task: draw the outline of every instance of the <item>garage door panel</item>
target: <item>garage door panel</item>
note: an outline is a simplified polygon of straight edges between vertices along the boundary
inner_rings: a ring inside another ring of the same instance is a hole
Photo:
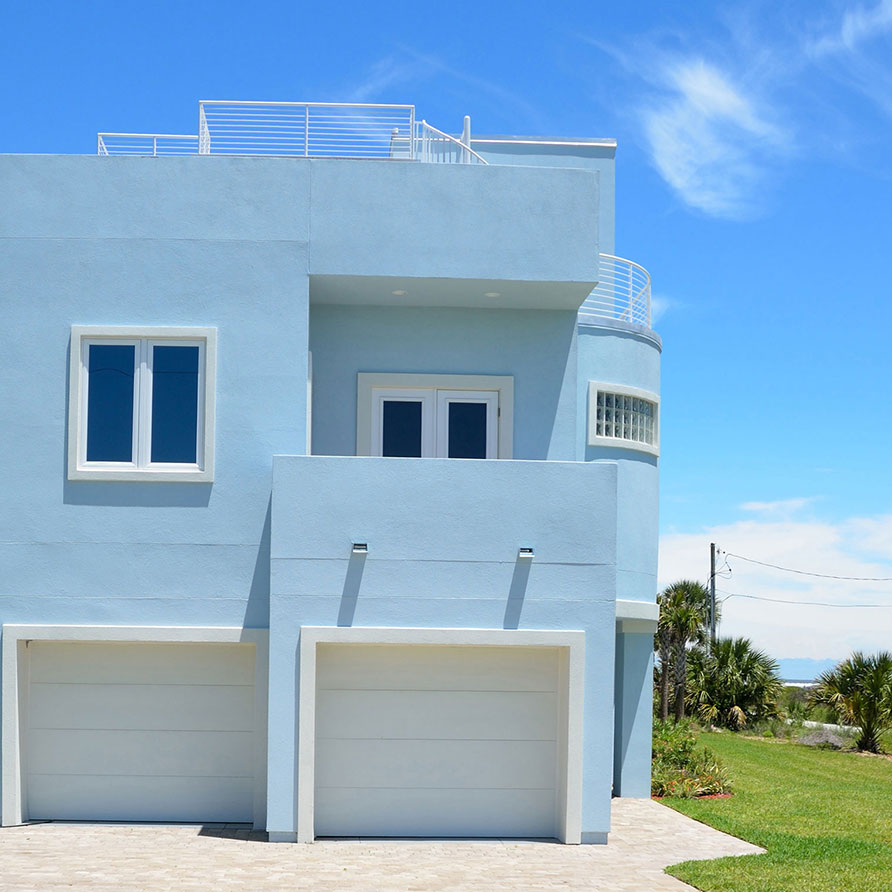
[[[24,759],[27,807],[31,818],[89,820],[239,821],[253,819],[254,757],[254,646],[245,644],[33,642],[31,646],[31,678]]]
[[[123,774],[177,776],[242,776],[251,764],[253,742],[251,732],[205,732],[98,730],[69,730],[39,729],[31,731],[28,764],[28,774],[56,773],[61,774],[119,775]]]
[[[125,684],[177,684],[248,685],[254,685],[254,648],[241,644],[222,644],[196,645],[180,643],[85,643],[31,642],[31,683],[49,682]]]
[[[417,740],[331,740],[319,742],[317,752],[316,787],[346,787],[507,788],[521,784],[525,788],[553,788],[555,783],[554,768],[554,743],[541,741]]]
[[[317,703],[316,721],[318,738],[355,738],[360,734],[369,738],[449,739],[490,739],[553,740],[557,697],[554,693],[475,691],[381,691],[377,690],[345,691],[326,690],[320,693]]]
[[[46,775],[29,778],[28,795],[29,815],[32,820],[50,819],[64,820],[172,821],[193,822],[215,820],[214,815],[226,815],[221,820],[248,822],[253,819],[253,784],[251,778],[229,778],[222,782],[219,778],[184,777],[129,777],[111,776],[101,778],[101,791],[97,789],[97,777],[70,775]],[[170,810],[173,802],[177,803],[176,812]]]
[[[364,790],[328,790],[325,799],[317,801],[315,812],[317,836],[383,836],[410,837],[422,835],[438,837],[553,837],[555,824],[555,803],[553,791],[527,790],[413,790],[366,789]]]
[[[147,685],[113,684],[106,685],[38,683],[32,685],[30,703],[32,728],[110,729],[134,729],[223,730],[252,731],[253,688],[245,686]]]
[[[331,645],[317,646],[315,794],[315,831],[317,835],[376,836],[555,836],[558,771],[558,648],[431,645]]]
[[[317,676],[319,689],[450,690],[557,691],[557,664],[555,648],[478,647],[468,646],[431,647],[407,645],[317,645]],[[418,659],[424,663],[424,673],[415,673],[410,668]]]

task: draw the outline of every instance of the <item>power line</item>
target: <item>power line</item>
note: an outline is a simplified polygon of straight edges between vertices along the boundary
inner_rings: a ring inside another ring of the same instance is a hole
[[[732,597],[736,597],[754,600],[797,605],[810,606],[816,606],[838,608],[879,608],[892,609],[892,604],[849,604],[822,602],[792,600],[776,598],[772,598],[741,593],[731,593],[719,590],[721,594],[726,595],[726,597],[721,599],[722,603]]]
[[[892,577],[866,577],[825,574],[789,568],[757,560],[729,552],[725,552],[726,557],[732,557],[752,563],[771,568],[800,575],[822,578],[851,581],[878,582],[892,582]]]

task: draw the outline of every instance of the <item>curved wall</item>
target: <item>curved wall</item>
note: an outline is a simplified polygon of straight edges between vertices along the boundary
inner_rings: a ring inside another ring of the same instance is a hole
[[[642,451],[621,447],[588,446],[588,381],[620,385],[659,394],[661,341],[655,333],[639,326],[604,320],[596,325],[586,323],[578,325],[577,451],[579,457],[586,461],[613,461],[618,465],[617,496],[617,599],[655,601],[657,586],[659,483],[657,457]]]

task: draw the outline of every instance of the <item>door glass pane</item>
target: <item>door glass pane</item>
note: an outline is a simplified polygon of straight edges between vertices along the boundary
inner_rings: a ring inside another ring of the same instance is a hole
[[[383,400],[383,432],[382,455],[393,457],[422,457],[422,402],[413,400]]]
[[[132,462],[134,380],[134,355],[135,349],[133,345],[105,345],[91,344],[88,349],[88,408],[86,454],[87,461]]]
[[[152,373],[152,407],[151,462],[196,464],[197,456],[198,392],[199,352],[198,346],[154,346],[153,350]]]
[[[486,458],[487,412],[486,403],[464,402],[449,402],[448,436],[448,457],[453,458]]]

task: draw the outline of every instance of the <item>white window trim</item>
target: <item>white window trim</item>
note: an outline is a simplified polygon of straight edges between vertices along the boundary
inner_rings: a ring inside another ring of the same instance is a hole
[[[436,438],[437,438],[436,453],[439,457],[448,455],[449,414],[449,405],[458,402],[484,403],[487,407],[486,422],[486,459],[498,458],[498,445],[499,395],[498,391],[479,391],[445,390],[436,390],[437,413]]]
[[[391,373],[357,373],[357,421],[356,454],[360,456],[372,456],[381,451],[375,447],[381,436],[377,393],[389,391],[405,399],[420,399],[424,391],[473,391],[475,400],[484,401],[486,393],[497,393],[496,425],[498,446],[494,458],[507,459],[513,458],[513,426],[514,379],[510,376]],[[449,393],[446,399],[459,399],[461,394]],[[437,412],[436,404],[431,408]]]
[[[68,480],[102,481],[203,482],[212,482],[214,478],[216,363],[216,329],[210,327],[86,326],[74,325],[71,332],[70,376],[69,387]],[[87,345],[101,341],[110,344],[133,344],[136,348],[136,361],[144,364],[148,381],[134,393],[134,413],[139,415],[140,422],[134,425],[133,464],[86,462],[86,436],[87,382],[86,361]],[[151,411],[151,346],[159,342],[177,342],[183,346],[199,346],[198,436],[199,446],[195,465],[151,464],[146,458],[150,453],[150,425],[146,423]],[[143,466],[137,466],[142,456]]]
[[[660,398],[657,393],[624,385],[601,382],[589,381],[588,406],[588,431],[587,442],[589,446],[598,446],[631,450],[659,457],[660,431]],[[642,442],[597,435],[597,397],[599,391],[626,396],[636,397],[653,403],[655,408],[654,423],[654,444],[647,444]]]

